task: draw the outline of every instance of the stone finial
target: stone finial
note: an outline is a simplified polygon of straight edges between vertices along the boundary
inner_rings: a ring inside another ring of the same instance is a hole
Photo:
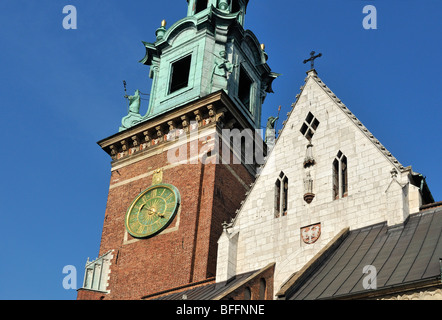
[[[398,170],[397,172],[396,168],[394,168],[390,171],[391,177],[392,178],[397,178]]]
[[[229,6],[228,2],[226,1],[228,0],[219,0],[218,7],[219,9],[224,11],[228,10]]]
[[[310,140],[309,143],[307,146],[306,155],[304,161],[304,167],[306,168],[315,164],[315,160],[313,156],[313,150],[312,152],[313,146]]]
[[[157,41],[162,40],[166,32],[166,20],[162,20],[161,25],[161,27],[156,30],[156,39]]]
[[[307,172],[306,176],[304,180],[304,190],[305,188],[304,200],[309,204],[311,203],[315,196],[315,195],[313,192],[313,180],[311,177],[310,172]]]
[[[233,226],[234,220],[233,218],[232,218],[230,223],[229,223],[226,221],[225,220],[222,224],[223,230],[225,232],[227,232],[227,229],[231,228]]]

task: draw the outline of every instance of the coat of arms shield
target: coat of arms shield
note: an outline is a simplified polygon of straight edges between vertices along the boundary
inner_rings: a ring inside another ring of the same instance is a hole
[[[321,225],[320,223],[308,226],[301,229],[301,237],[304,243],[308,244],[312,244],[316,242],[319,238],[321,233]]]

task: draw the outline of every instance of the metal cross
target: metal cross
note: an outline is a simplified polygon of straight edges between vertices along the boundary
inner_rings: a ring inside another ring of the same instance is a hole
[[[319,53],[319,54],[315,56],[315,51],[313,51],[310,53],[311,57],[303,62],[305,64],[310,61],[311,63],[311,69],[314,69],[314,60],[322,56],[322,53]]]

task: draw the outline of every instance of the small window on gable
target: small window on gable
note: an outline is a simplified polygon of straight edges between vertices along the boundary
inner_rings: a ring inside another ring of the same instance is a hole
[[[196,0],[195,14],[196,14],[204,10],[208,7],[208,0]]]
[[[280,216],[280,212],[281,194],[281,181],[282,180],[278,179],[275,184],[275,217],[279,217]]]
[[[243,103],[245,107],[249,110],[251,109],[250,101],[251,87],[253,83],[253,82],[247,72],[242,65],[240,68],[240,76],[239,81],[238,96],[239,100]]]
[[[311,112],[309,112],[300,130],[304,137],[310,141],[311,141],[312,138],[318,127],[320,122],[314,116]]]
[[[339,162],[336,158],[333,162],[333,198],[335,199],[339,199]]]
[[[342,196],[345,197],[348,195],[348,190],[347,171],[347,159],[344,155],[341,160],[341,173],[342,177],[341,192]]]
[[[171,69],[171,77],[170,81],[169,94],[177,91],[188,86],[189,80],[191,60],[191,54],[190,56],[185,57],[178,61],[172,64]]]
[[[286,177],[284,177],[283,182],[283,187],[282,194],[283,192],[282,198],[283,196],[282,209],[282,214],[284,217],[287,213],[288,205],[288,178]]]
[[[288,205],[288,178],[283,174],[285,173],[281,172],[276,182],[275,183],[275,205],[274,209],[275,213],[274,213],[276,218],[287,215]]]
[[[347,163],[347,159],[345,155],[340,151],[339,151],[333,163],[333,197],[335,200],[341,198],[348,196],[348,182]]]

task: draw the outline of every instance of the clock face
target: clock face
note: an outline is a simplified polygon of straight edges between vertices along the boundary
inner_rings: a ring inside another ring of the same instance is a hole
[[[150,187],[137,196],[127,211],[125,222],[127,231],[134,237],[139,238],[143,238],[153,236],[165,229],[175,217],[180,201],[180,197],[178,189],[172,185],[164,184],[159,184]]]

